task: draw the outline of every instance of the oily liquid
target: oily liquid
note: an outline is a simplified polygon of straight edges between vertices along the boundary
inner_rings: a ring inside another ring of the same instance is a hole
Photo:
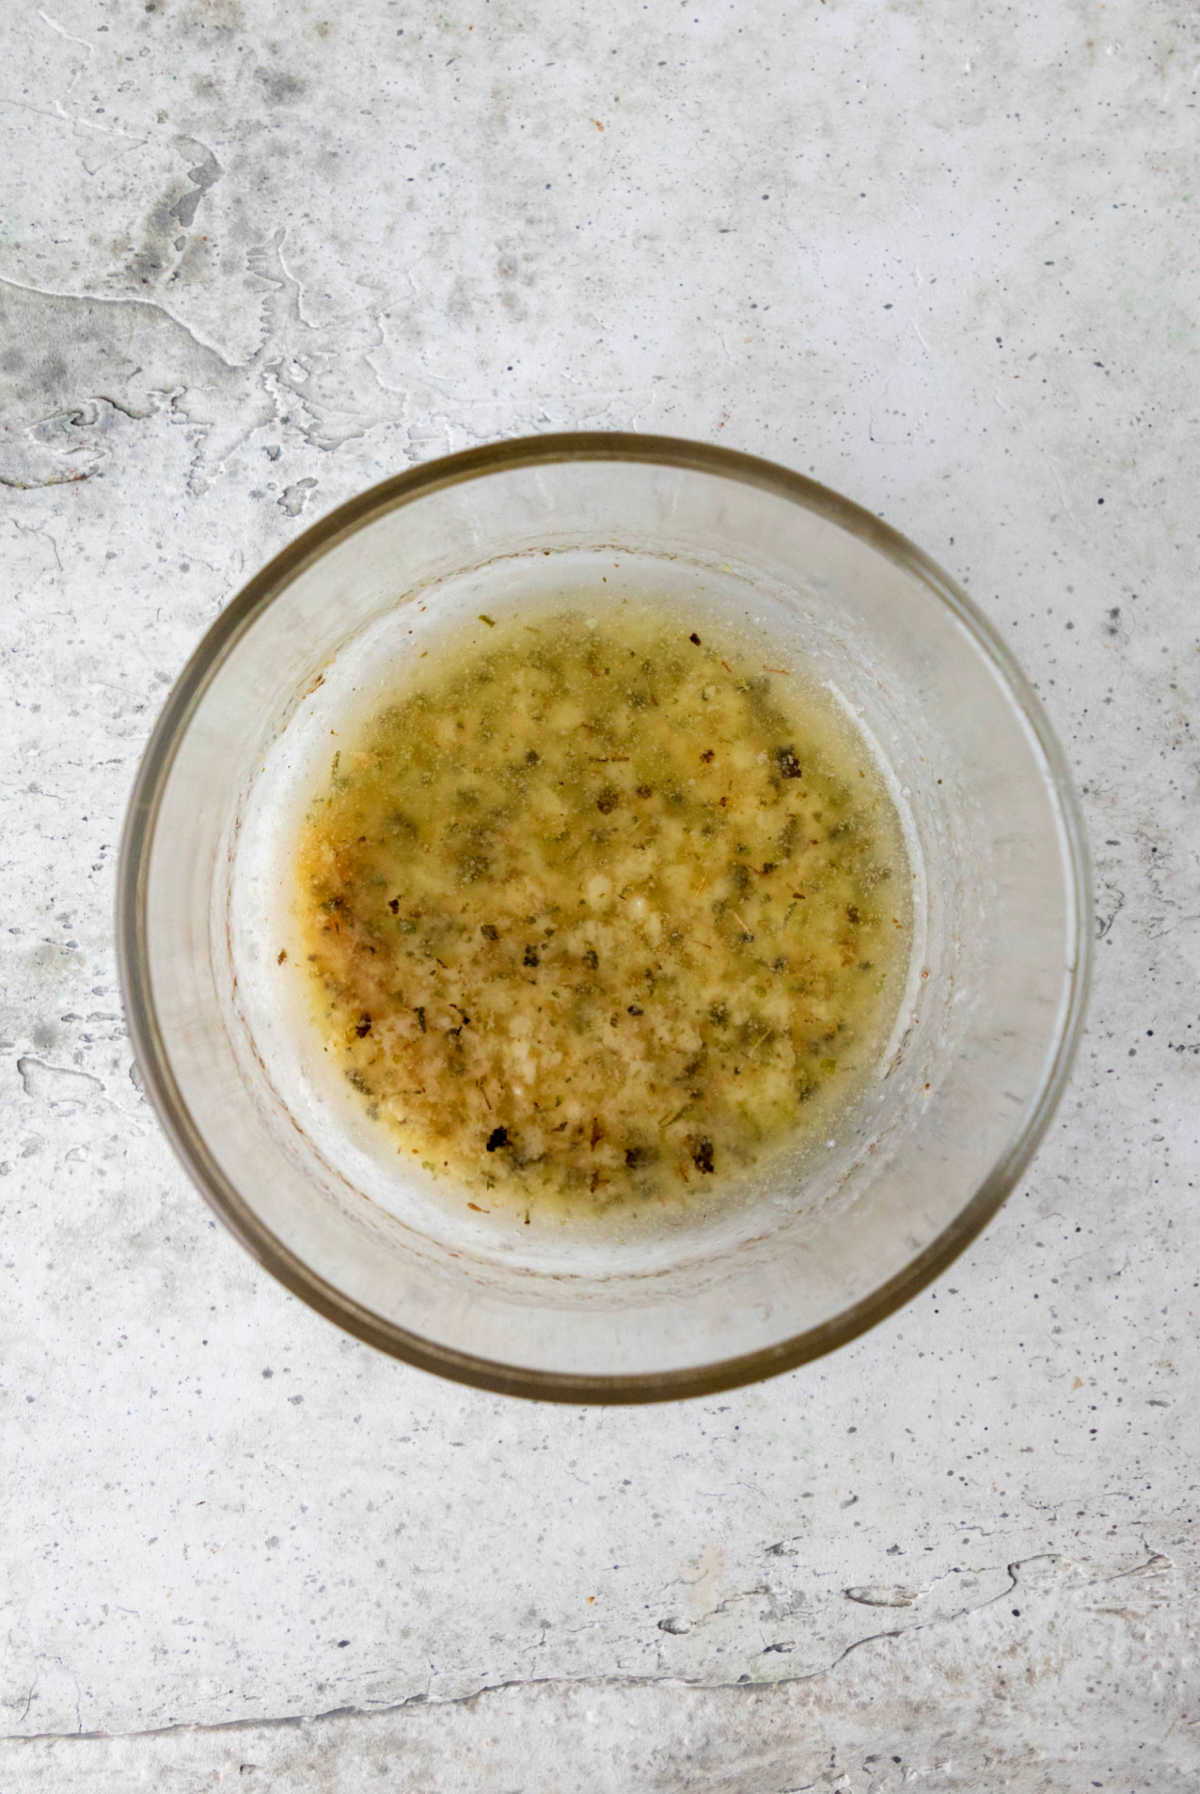
[[[864,745],[827,697],[793,672],[745,663],[665,610],[625,606],[591,621],[584,612],[480,620],[472,645],[431,652],[393,697],[336,748],[296,845],[296,915],[323,1045],[398,1152],[423,1166],[457,1202],[533,1215],[677,1202],[712,1192],[774,1151],[824,1134],[878,1060],[901,998],[911,936],[910,875],[897,813]]]

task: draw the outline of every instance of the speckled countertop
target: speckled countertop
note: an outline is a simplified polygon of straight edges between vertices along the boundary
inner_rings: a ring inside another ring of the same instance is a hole
[[[1088,0],[975,9],[953,0],[800,0],[581,9],[552,0],[359,0],[11,0],[0,18],[0,450],[3,1007],[0,1013],[0,1386],[0,1787],[15,1794],[357,1789],[872,1794],[1194,1793],[1200,1781],[1196,1510],[1200,893],[1197,820],[1197,97],[1200,15],[1166,0]],[[811,472],[889,518],[961,577],[1033,674],[1076,766],[1096,850],[1098,969],[1090,1027],[1071,1092],[1029,1175],[980,1243],[916,1304],[841,1354],[764,1387],[666,1410],[552,1411],[444,1386],[344,1338],[273,1285],[215,1225],[175,1164],[136,1085],[116,991],[110,920],[118,826],[136,760],[167,685],[240,579],[326,508],[412,461],[499,435],[572,426],[639,428],[720,440]]]

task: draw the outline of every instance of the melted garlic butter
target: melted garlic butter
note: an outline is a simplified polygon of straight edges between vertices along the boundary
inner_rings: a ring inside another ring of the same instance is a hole
[[[823,695],[792,675],[745,665],[649,608],[589,622],[581,613],[484,623],[474,647],[432,651],[403,690],[339,747],[296,846],[297,915],[324,1045],[396,1146],[478,1206],[599,1208],[705,1192],[776,1147],[823,1131],[880,1053],[897,1010],[910,944],[909,871],[896,812],[864,746]]]

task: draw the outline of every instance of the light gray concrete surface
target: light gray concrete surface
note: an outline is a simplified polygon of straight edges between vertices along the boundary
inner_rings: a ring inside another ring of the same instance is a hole
[[[361,1789],[926,1794],[1193,1794],[1200,1785],[1197,1112],[1200,1108],[1196,332],[1200,16],[1177,0],[1057,0],[981,8],[950,0],[624,0],[588,10],[563,0],[291,0],[9,0],[0,17],[0,451],[3,1007],[0,1013],[0,1492],[0,1789],[9,1794]],[[136,1085],[116,991],[110,921],[119,819],[138,755],[169,682],[241,578],[329,506],[412,461],[496,436],[576,425],[660,430],[726,442],[810,472],[884,514],[962,577],[1034,676],[1078,770],[1097,857],[1098,976],[1076,1082],[1031,1172],[982,1241],[913,1307],[836,1357],[763,1387],[665,1410],[589,1412],[520,1405],[439,1384],[342,1337],[270,1283],[214,1224],[176,1166]]]

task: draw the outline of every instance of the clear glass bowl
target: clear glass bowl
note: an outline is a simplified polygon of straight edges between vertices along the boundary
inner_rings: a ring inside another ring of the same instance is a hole
[[[434,462],[386,482],[326,517],[249,582],[209,631],[170,696],[139,769],[122,847],[118,926],[126,1009],[145,1088],[183,1162],[216,1212],[269,1271],[328,1318],[396,1357],[476,1385],[542,1398],[630,1402],[709,1392],[785,1370],[840,1345],[898,1307],[945,1267],[992,1216],[1029,1161],[1064,1086],[1083,1017],[1089,958],[1089,879],[1084,834],[1062,754],[1027,680],[964,594],[912,544],[843,498],[774,465],[707,446],[632,434],[575,434],[513,441]],[[350,683],[361,686],[411,628],[569,589],[685,593],[709,614],[747,620],[778,655],[803,656],[837,691],[876,746],[904,810],[918,892],[919,937],[899,1027],[869,1090],[799,1177],[785,1159],[748,1198],[688,1226],[512,1229],[406,1183],[313,1072],[311,1034],[275,973],[287,909],[281,855],[306,756]]]

